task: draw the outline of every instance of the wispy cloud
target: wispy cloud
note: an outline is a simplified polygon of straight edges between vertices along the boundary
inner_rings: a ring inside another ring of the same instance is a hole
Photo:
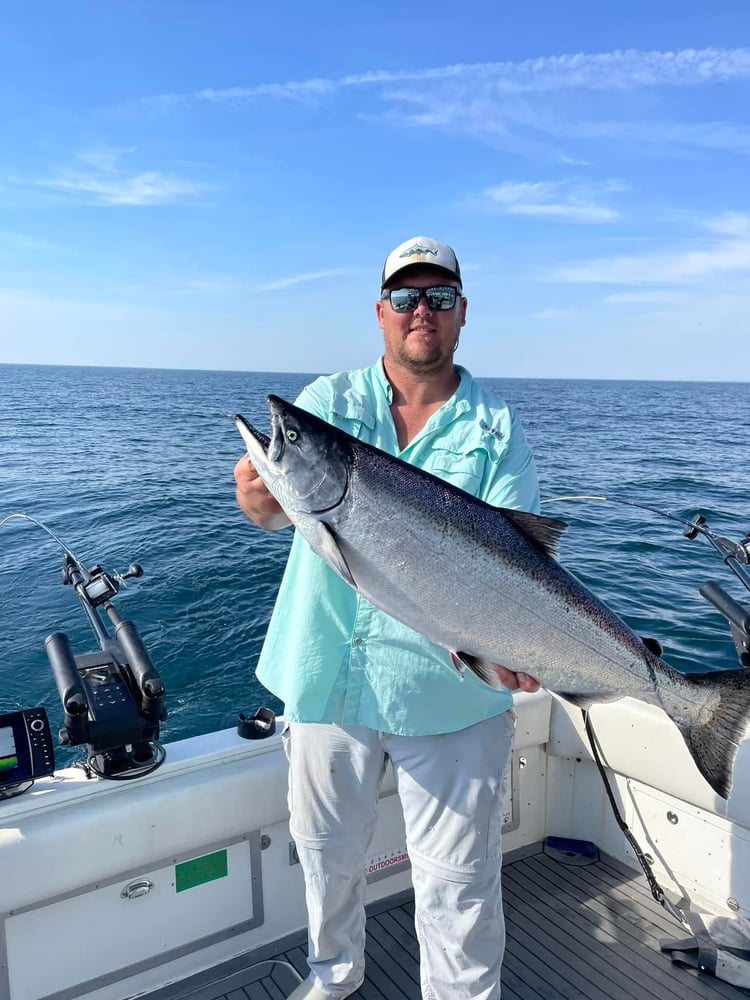
[[[739,212],[726,212],[719,216],[704,221],[704,227],[713,232],[726,236],[744,238],[750,238],[750,215]]]
[[[750,241],[739,241],[729,244],[722,244],[707,250],[680,252],[669,254],[634,256],[603,259],[586,260],[559,267],[548,274],[549,280],[568,283],[632,285],[674,284],[681,285],[724,274],[750,273]]]
[[[571,315],[571,311],[566,309],[562,309],[554,307],[547,307],[533,314],[533,318],[545,320],[553,320],[567,317]]]
[[[206,102],[212,104],[226,103],[235,104],[255,100],[269,99],[308,102],[331,94],[347,85],[344,80],[309,79],[311,80],[259,84],[251,87],[205,88],[196,91],[183,93],[176,92],[150,96],[142,99],[141,103],[159,108],[166,111],[178,106],[198,102]]]
[[[591,161],[575,158],[563,153],[560,153],[557,158],[560,162],[566,165],[587,167],[591,166]]]
[[[60,252],[63,247],[50,241],[41,239],[17,232],[0,231],[0,254],[7,254],[20,252]]]
[[[613,293],[604,297],[604,302],[610,304],[634,304],[657,305],[673,305],[678,304],[684,300],[684,293],[675,291],[640,291],[634,292]]]
[[[135,147],[112,147],[105,145],[98,145],[76,152],[74,159],[85,164],[88,169],[65,169],[52,177],[27,179],[10,178],[18,186],[56,191],[68,196],[81,198],[93,203],[109,206],[144,206],[174,203],[179,200],[199,195],[206,190],[205,186],[175,174],[154,170],[132,171],[123,162],[125,156],[135,153]]]
[[[739,213],[733,213],[705,221],[704,228],[726,234],[726,239],[719,239],[698,249],[675,248],[671,251],[656,254],[650,253],[583,260],[563,265],[548,272],[547,279],[554,282],[642,286],[665,285],[687,286],[713,278],[750,274],[750,218]]]
[[[94,175],[70,175],[32,182],[35,186],[58,191],[66,194],[87,196],[93,201],[104,205],[117,206],[141,206],[172,203],[184,197],[197,195],[203,190],[201,186],[182,178],[153,171],[147,171],[130,177],[104,178]]]
[[[381,87],[402,84],[441,82],[448,83],[454,88],[463,86],[506,94],[539,93],[563,89],[631,90],[635,88],[665,86],[694,86],[713,81],[750,79],[750,48],[682,49],[675,52],[620,50],[607,53],[577,53],[512,62],[457,64],[417,70],[391,71],[374,71],[337,78],[265,83],[246,87],[206,88],[188,93],[165,94],[146,99],[168,105],[190,101],[229,102],[267,98],[291,100],[307,100],[329,95],[346,88]]]
[[[160,294],[177,295],[187,295],[196,293],[211,294],[226,294],[240,291],[251,294],[259,294],[281,290],[299,285],[362,273],[370,273],[368,271],[344,268],[301,273],[271,280],[258,282],[248,281],[238,275],[205,275],[198,278],[190,278],[177,288],[167,289],[160,289]]]
[[[362,273],[368,273],[358,269],[347,269],[341,268],[302,273],[258,284],[251,286],[249,290],[253,292],[266,292],[279,290],[301,284]]]
[[[357,113],[384,118],[395,127],[407,125],[470,136],[499,147],[527,153],[564,143],[566,150],[550,149],[548,154],[559,162],[590,165],[588,149],[581,158],[567,144],[600,141],[638,143],[675,154],[694,148],[750,154],[750,127],[723,121],[671,120],[655,102],[646,118],[642,105],[632,121],[616,97],[644,90],[663,91],[750,80],[750,47],[689,49],[674,51],[618,50],[600,53],[572,53],[513,62],[461,63],[416,70],[374,71],[331,78],[266,82],[145,97],[140,103],[166,111],[185,105],[241,105],[263,101],[281,101],[314,106],[329,104],[347,92],[359,91],[367,95]],[[621,114],[612,116],[613,102]],[[558,104],[566,108],[560,115]]]
[[[578,121],[567,118],[564,122],[540,112],[536,119],[536,126],[546,133],[563,139],[596,140],[605,140],[613,142],[685,149],[689,148],[742,153],[750,153],[750,128],[721,121],[698,122],[606,120],[594,121]]]
[[[508,181],[482,191],[483,197],[507,214],[532,216],[571,222],[597,224],[611,222],[619,218],[619,211],[601,202],[599,198],[623,190],[623,185],[615,181],[584,185],[574,181],[544,182],[528,182]]]
[[[114,172],[119,169],[122,161],[126,156],[136,152],[136,147],[115,147],[105,144],[98,144],[79,151],[75,155],[76,159],[98,170],[108,172]]]

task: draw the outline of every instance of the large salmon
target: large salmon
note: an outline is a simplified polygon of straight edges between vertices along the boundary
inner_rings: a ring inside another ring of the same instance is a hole
[[[734,759],[750,719],[750,671],[732,670],[685,675],[668,666],[609,608],[556,561],[557,544],[566,524],[560,520],[492,506],[440,479],[359,440],[275,396],[269,396],[272,436],[263,435],[240,415],[234,416],[255,468],[288,517],[317,554],[359,593],[385,612],[448,650],[458,670],[468,669],[492,687],[501,687],[494,664],[533,675],[547,689],[582,706],[629,696],[662,708],[678,727],[701,773],[720,796],[729,797]]]

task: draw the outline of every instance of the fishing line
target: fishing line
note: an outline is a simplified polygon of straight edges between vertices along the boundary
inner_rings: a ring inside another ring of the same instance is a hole
[[[653,859],[644,852],[620,812],[605,770],[605,766],[601,756],[601,748],[593,728],[588,710],[582,710],[584,726],[596,765],[603,783],[608,800],[618,826],[630,845],[643,871],[654,899],[685,927],[690,930],[684,911],[669,900],[654,874],[652,866]]]
[[[562,501],[588,500],[609,502],[645,510],[688,527],[694,528],[699,532],[711,538],[710,530],[684,518],[646,504],[630,501],[617,497],[594,495],[573,495],[555,497],[541,500],[541,504],[551,503]]]
[[[14,518],[26,519],[42,529],[49,535],[62,547],[63,551],[73,559],[77,565],[82,565],[75,555],[50,528],[40,521],[33,517],[24,513],[16,512],[8,515],[0,521],[0,528],[9,521]]]
[[[62,548],[65,553],[80,570],[87,578],[90,572],[85,569],[84,565],[73,552],[49,527],[39,520],[27,514],[20,512],[15,512],[5,516],[0,522],[0,528],[12,519],[17,518],[27,520],[39,527],[44,531]],[[110,575],[121,585],[127,587],[127,583],[125,577],[120,573],[115,572]]]
[[[571,496],[560,496],[541,500],[541,504],[553,503],[559,501],[569,501],[588,500],[608,502],[629,506],[645,510],[656,514],[667,519],[675,521],[683,525],[689,525],[690,522],[664,511],[647,505],[605,496],[595,495],[573,495]],[[669,549],[669,545],[666,543],[658,548],[658,551],[662,552]],[[647,561],[644,554],[642,554],[643,561]]]
[[[700,533],[707,539],[724,563],[741,583],[750,591],[750,572],[747,568],[750,564],[750,532],[746,532],[744,538],[738,544],[716,535],[707,527],[705,518],[699,514],[690,520],[664,511],[649,505],[626,500],[619,498],[594,495],[582,495],[578,496],[563,496],[541,501],[547,503],[563,500],[592,500],[607,501],[648,511],[685,526],[683,533],[686,538],[693,539]],[[735,607],[731,614],[727,615],[723,607],[716,603],[712,596],[707,596],[701,588],[701,593],[733,622],[739,606]],[[744,618],[740,629],[745,632]]]
[[[684,536],[692,539],[698,534],[703,535],[719,553],[732,572],[750,589],[750,584],[743,569],[739,569],[728,560],[727,552],[735,560],[746,563],[750,560],[750,532],[744,543],[737,545],[715,535],[705,524],[705,519],[700,515],[690,520],[649,505],[623,499],[618,497],[595,495],[570,495],[541,500],[542,504],[571,500],[589,500],[609,502],[647,511],[684,526]]]
[[[750,575],[744,567],[750,562],[750,532],[739,545],[716,536],[705,525],[705,520],[700,514],[691,520],[672,514],[649,505],[617,498],[600,495],[570,495],[541,500],[543,504],[556,502],[585,500],[609,502],[644,510],[683,525],[685,529],[683,533],[687,538],[695,538],[697,534],[703,535],[721,556],[725,564],[750,590]],[[611,808],[618,826],[631,847],[643,871],[654,899],[688,930],[693,930],[684,911],[669,900],[654,875],[651,857],[644,853],[621,814],[606,773],[599,743],[588,710],[583,710],[584,729]],[[742,651],[747,653],[745,608],[737,604],[741,620],[738,626],[732,599],[725,605],[701,589],[701,593],[729,619],[741,663],[746,666]]]

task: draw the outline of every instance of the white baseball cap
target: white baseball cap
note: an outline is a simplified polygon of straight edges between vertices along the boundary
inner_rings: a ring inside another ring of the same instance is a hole
[[[409,269],[432,268],[444,273],[461,284],[461,277],[459,265],[455,252],[451,247],[434,239],[422,236],[418,236],[406,240],[389,253],[385,261],[382,274],[381,288],[384,288]]]

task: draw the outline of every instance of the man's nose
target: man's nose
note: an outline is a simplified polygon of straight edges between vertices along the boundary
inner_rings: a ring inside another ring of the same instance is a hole
[[[418,312],[422,314],[427,313],[431,313],[433,311],[429,305],[425,289],[420,291],[420,297],[414,311],[416,313]]]

